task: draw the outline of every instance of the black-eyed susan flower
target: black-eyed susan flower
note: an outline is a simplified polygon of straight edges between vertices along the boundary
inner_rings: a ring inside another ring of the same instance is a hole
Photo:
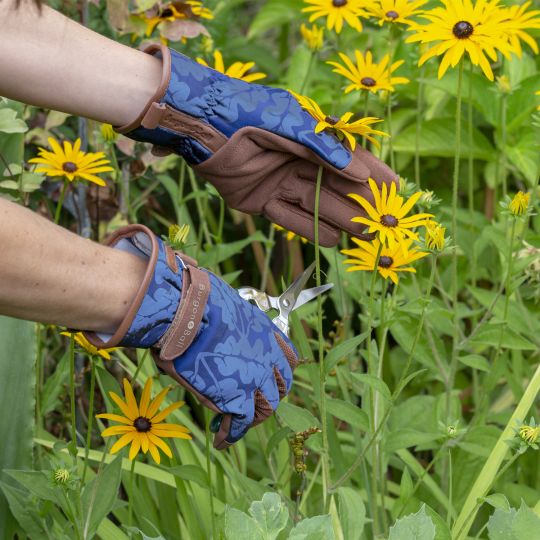
[[[310,5],[302,9],[302,12],[310,13],[309,22],[313,22],[322,17],[326,17],[326,25],[329,30],[335,29],[336,33],[340,33],[345,23],[358,31],[362,31],[362,25],[360,17],[367,17],[368,13],[363,9],[365,5],[365,0],[304,0],[305,3]]]
[[[111,359],[110,353],[117,350],[119,348],[115,347],[106,349],[101,349],[96,347],[89,342],[86,338],[82,332],[73,333],[68,331],[64,331],[60,334],[69,337],[73,337],[76,343],[90,355],[93,356],[99,356],[107,360]]]
[[[423,252],[416,249],[410,249],[412,244],[412,240],[404,240],[401,245],[396,245],[392,248],[380,244],[379,240],[375,239],[372,243],[353,237],[352,241],[359,247],[351,249],[343,250],[340,252],[352,258],[342,261],[345,265],[352,265],[347,268],[346,272],[363,271],[374,271],[377,260],[378,253],[379,257],[377,268],[378,273],[385,279],[390,278],[396,285],[399,281],[398,272],[410,272],[415,273],[416,271],[410,264],[417,260],[427,256],[428,252]]]
[[[423,65],[428,60],[436,56],[443,56],[438,71],[439,80],[444,75],[450,66],[454,67],[460,62],[464,55],[468,54],[472,64],[480,67],[487,78],[492,81],[494,77],[488,58],[497,61],[497,50],[509,58],[513,49],[508,40],[508,36],[504,33],[507,26],[505,22],[507,15],[499,6],[499,0],[482,0],[474,3],[469,0],[440,0],[445,7],[438,7],[424,13],[421,17],[428,20],[428,24],[414,24],[410,28],[416,32],[407,38],[406,42],[436,43],[425,52],[420,58],[419,65]]]
[[[314,23],[310,29],[306,24],[302,24],[300,28],[301,34],[303,38],[309,49],[313,51],[317,51],[321,49],[323,45],[324,29],[323,27],[320,27],[315,24]]]
[[[41,172],[51,177],[62,176],[71,182],[78,179],[84,179],[102,186],[106,185],[104,181],[95,174],[104,172],[112,172],[113,168],[109,166],[109,160],[105,159],[105,154],[101,152],[94,153],[90,152],[84,152],[80,150],[81,140],[77,139],[73,145],[68,141],[63,141],[63,149],[54,138],[50,137],[48,141],[52,151],[40,147],[38,157],[30,159],[29,162],[39,164],[35,172]]]
[[[517,216],[521,216],[526,213],[529,204],[530,198],[530,193],[526,193],[519,191],[513,198],[510,203],[508,208],[513,215]]]
[[[129,459],[133,460],[141,450],[145,453],[149,452],[156,463],[160,463],[160,450],[171,459],[172,453],[170,448],[163,438],[173,438],[192,439],[186,427],[176,424],[162,423],[169,414],[183,405],[183,401],[174,402],[159,413],[159,408],[170,388],[165,388],[151,401],[152,378],[148,378],[144,386],[139,405],[135,397],[132,386],[127,379],[123,379],[125,401],[114,392],[109,392],[110,396],[120,409],[123,415],[104,413],[95,416],[123,424],[106,428],[102,433],[103,437],[115,435],[121,435],[120,439],[113,445],[110,452],[114,454],[124,447],[130,444]]]
[[[177,225],[179,224],[172,224],[169,228],[167,240],[170,245],[173,249],[182,249],[186,243],[190,230],[189,224]]]
[[[356,50],[355,55],[356,65],[348,56],[343,53],[338,53],[344,65],[334,61],[326,62],[336,68],[332,71],[341,75],[353,83],[344,88],[346,94],[354,90],[365,90],[374,93],[383,90],[390,91],[394,91],[394,86],[398,84],[405,84],[409,82],[408,78],[400,77],[393,77],[392,74],[403,64],[403,60],[396,61],[390,65],[390,55],[385,55],[379,63],[374,62],[371,51],[366,52],[365,57],[360,51]]]
[[[519,435],[521,439],[525,442],[530,445],[534,445],[540,438],[540,426],[533,425],[522,425],[519,429]]]
[[[425,225],[433,216],[432,214],[420,213],[405,217],[424,192],[414,193],[405,203],[403,197],[397,194],[396,184],[392,182],[389,193],[387,187],[384,183],[381,192],[374,179],[369,179],[369,184],[375,200],[375,206],[362,197],[356,194],[349,194],[367,213],[367,217],[355,217],[351,221],[368,225],[368,233],[378,233],[381,242],[393,250],[398,243],[405,247],[406,239],[418,240],[418,236],[412,229]]]
[[[434,221],[428,220],[425,225],[425,244],[427,248],[436,251],[442,251],[444,247],[445,243],[445,236],[446,228],[441,225],[441,224]]]
[[[532,2],[528,1],[521,5],[514,5],[507,8],[503,8],[506,14],[504,22],[505,26],[505,33],[508,38],[510,44],[519,57],[522,53],[521,41],[526,42],[537,55],[539,50],[536,40],[525,31],[531,29],[540,29],[540,10],[527,11]]]
[[[372,135],[385,136],[389,136],[384,132],[372,129],[370,125],[383,121],[374,117],[367,117],[351,122],[350,121],[354,113],[348,112],[340,117],[326,115],[315,101],[308,97],[297,94],[289,89],[301,106],[315,118],[318,122],[315,128],[315,132],[319,133],[325,130],[334,132],[341,140],[346,139],[353,151],[356,147],[356,140],[354,135],[359,135],[372,142],[376,146],[380,146],[378,141]]]
[[[309,241],[304,237],[300,236],[295,233],[280,226],[276,224],[273,224],[274,229],[283,233],[287,240],[287,241],[291,241],[295,239],[295,238],[299,238],[300,239],[302,243],[306,243]]]
[[[378,19],[378,22],[381,27],[384,23],[399,23],[409,25],[413,22],[410,18],[422,13],[421,7],[427,3],[427,0],[376,0],[366,6],[366,9],[370,15]]]
[[[219,50],[214,50],[214,66],[209,66],[205,59],[199,58],[196,59],[199,64],[209,67],[214,67],[212,68],[231,77],[243,80],[247,82],[253,82],[265,78],[267,74],[260,72],[256,72],[248,73],[255,65],[254,61],[245,63],[237,61],[230,66],[226,68],[224,62],[222,54]]]
[[[192,0],[184,0],[186,1],[169,2],[139,14],[137,16],[143,20],[146,25],[145,36],[150,36],[158,25],[164,22],[173,22],[177,20],[190,19],[213,19],[213,14],[211,10],[203,6],[202,1]]]

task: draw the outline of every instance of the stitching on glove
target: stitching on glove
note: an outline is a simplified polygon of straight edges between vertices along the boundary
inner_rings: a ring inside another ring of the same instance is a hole
[[[274,366],[273,370],[279,394],[280,401],[287,393],[287,387],[285,382],[281,374],[276,366]]]
[[[274,335],[286,358],[292,371],[299,365],[299,361],[297,356],[293,350],[277,332],[274,332]]]
[[[254,396],[254,402],[255,406],[254,419],[251,425],[252,427],[256,426],[264,421],[273,414],[273,408],[263,394],[260,389],[256,389]]]

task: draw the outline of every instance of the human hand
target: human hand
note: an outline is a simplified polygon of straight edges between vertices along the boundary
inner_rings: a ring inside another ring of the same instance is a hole
[[[355,192],[373,203],[374,198],[367,181],[372,177],[380,187],[397,181],[397,174],[366,150],[358,147],[352,152],[331,133],[315,133],[316,120],[302,108],[291,94],[284,90],[251,83],[229,77],[166,47],[156,45],[149,48],[147,52],[160,55],[163,62],[163,76],[160,88],[136,121],[117,130],[132,138],[153,143],[158,149],[182,155],[202,177],[214,184],[227,203],[233,208],[252,214],[262,214],[272,221],[305,237],[314,239],[315,183],[319,166],[324,166],[319,212],[320,220],[319,239],[322,246],[332,246],[338,243],[341,229],[357,236],[362,233],[363,225],[351,222],[351,218],[364,213],[347,195]]]
[[[161,369],[195,395],[205,406],[224,415],[214,441],[214,447],[222,449],[242,438],[248,430],[271,416],[292,385],[292,372],[298,362],[297,354],[291,342],[271,321],[263,312],[239,296],[238,292],[209,271],[197,268],[195,262],[182,254],[176,254],[148,229],[141,225],[132,225],[119,230],[106,241],[112,246],[148,259],[147,271],[138,293],[121,325],[112,337],[86,332],[87,339],[98,347],[107,348],[119,345],[151,349],[156,363]]]

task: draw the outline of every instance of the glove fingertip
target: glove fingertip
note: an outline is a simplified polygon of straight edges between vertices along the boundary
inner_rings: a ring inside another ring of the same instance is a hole
[[[274,335],[278,344],[282,350],[292,371],[298,366],[299,362],[298,356],[292,347],[285,340],[279,333],[275,332],[274,331]]]

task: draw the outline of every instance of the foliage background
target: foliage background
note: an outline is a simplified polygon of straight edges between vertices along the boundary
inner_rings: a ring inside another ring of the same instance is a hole
[[[76,353],[75,364],[77,448],[69,445],[70,345],[52,328],[4,319],[0,323],[0,405],[1,466],[0,537],[5,538],[145,538],[344,538],[459,538],[455,519],[479,511],[471,529],[471,538],[540,538],[540,462],[535,448],[510,447],[517,427],[538,413],[538,368],[540,337],[538,250],[518,259],[523,242],[540,249],[540,221],[537,215],[516,221],[515,236],[511,236],[510,218],[499,208],[504,183],[511,194],[519,189],[532,192],[532,205],[538,207],[539,139],[535,91],[540,89],[538,60],[528,49],[521,59],[498,64],[496,73],[508,76],[510,92],[465,67],[462,134],[463,148],[458,211],[459,343],[457,371],[452,375],[454,318],[451,303],[451,250],[439,255],[432,288],[429,261],[419,263],[416,276],[402,279],[396,292],[378,280],[370,316],[369,276],[345,273],[338,250],[322,249],[322,270],[337,285],[324,303],[323,334],[327,453],[320,433],[310,436],[295,459],[290,442],[294,434],[321,425],[321,381],[317,355],[319,318],[316,304],[304,306],[293,323],[293,338],[307,362],[297,370],[294,391],[274,416],[226,453],[208,449],[208,414],[178,387],[169,400],[186,399],[189,405],[174,413],[176,420],[192,429],[194,440],[176,442],[174,461],[161,466],[139,460],[132,471],[128,459],[109,457],[95,421],[86,452],[91,361],[96,368],[95,411],[114,410],[106,391],[116,390],[126,374],[141,383],[154,376],[156,391],[170,382],[159,375],[145,351],[118,351],[111,362]],[[115,145],[105,142],[96,123],[3,100],[0,104],[0,151],[7,165],[0,188],[4,195],[51,217],[60,186],[23,166],[49,135],[74,141],[78,135],[94,150],[103,149],[118,166],[105,188],[75,186],[67,197],[61,224],[96,240],[128,221],[144,223],[162,235],[171,223],[188,223],[192,229],[186,252],[236,286],[249,284],[277,291],[314,258],[314,246],[282,237],[268,222],[229,210],[212,187],[198,180],[179,158],[153,159],[146,148],[119,138]],[[301,39],[298,26],[306,21],[301,0],[207,1],[215,19],[203,22],[213,42],[201,36],[170,45],[190,56],[210,57],[212,46],[222,51],[226,61],[255,61],[258,69],[268,74],[265,83],[299,91],[309,74],[304,92],[334,114],[348,111],[363,112],[364,104],[355,93],[343,95],[342,82],[322,60],[337,58],[335,52],[372,49],[380,58],[388,49],[389,31],[369,22],[362,34],[346,28],[338,37],[328,32],[317,62],[310,62],[311,53]],[[382,155],[405,178],[443,201],[422,203],[450,230],[452,162],[455,151],[456,69],[437,81],[435,61],[418,69],[418,49],[395,34],[395,58],[406,60],[399,72],[411,80],[391,94],[392,122],[389,126],[387,95],[372,98],[368,112],[386,119],[382,129],[393,133],[392,146],[384,144]],[[66,0],[49,4],[101,33],[129,45],[139,45],[142,38],[118,31],[125,26],[128,6],[123,0],[96,1],[84,4]],[[378,374],[365,373],[368,346],[381,362]],[[51,474],[60,467],[69,469],[71,481],[64,486],[53,482]],[[373,419],[369,403],[378,399],[381,425]],[[323,489],[322,464],[327,459],[330,485]],[[368,315],[375,328],[370,341],[366,333]],[[80,509],[69,508],[71,497],[79,497]],[[403,378],[408,355],[413,363]],[[139,8],[154,3],[138,0]],[[387,310],[380,316],[383,297]]]

